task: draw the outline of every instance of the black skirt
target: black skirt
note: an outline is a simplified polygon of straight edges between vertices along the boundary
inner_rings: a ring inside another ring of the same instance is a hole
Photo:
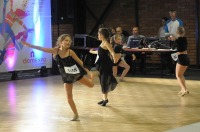
[[[99,76],[102,92],[103,93],[105,94],[115,89],[117,85],[118,84],[116,79],[113,75],[112,69],[113,67],[113,63],[109,55],[109,51],[104,49],[101,47],[99,47],[98,52],[99,58],[96,63],[96,67],[99,72]]]

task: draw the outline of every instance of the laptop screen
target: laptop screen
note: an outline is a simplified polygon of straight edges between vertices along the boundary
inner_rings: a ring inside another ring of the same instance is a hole
[[[132,48],[136,48],[140,46],[140,39],[131,38],[130,42],[129,43],[129,47]]]

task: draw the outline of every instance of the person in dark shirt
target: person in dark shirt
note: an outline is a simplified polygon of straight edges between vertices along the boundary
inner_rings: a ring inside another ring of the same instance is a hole
[[[177,33],[178,37],[177,38],[175,37],[171,37],[171,40],[175,40],[175,42],[177,46],[177,52],[178,58],[176,66],[176,77],[181,88],[181,90],[178,94],[181,96],[183,96],[189,94],[189,92],[186,86],[185,81],[184,74],[190,63],[190,60],[187,54],[187,38],[185,36],[185,31],[184,27],[181,26],[177,28]]]
[[[79,117],[76,107],[75,103],[74,103],[72,91],[73,87],[73,83],[74,83],[77,81],[91,88],[94,86],[93,80],[93,76],[91,72],[86,68],[85,68],[83,63],[78,57],[74,51],[70,49],[70,48],[72,41],[71,36],[67,34],[64,34],[60,36],[57,41],[57,46],[53,48],[47,48],[39,46],[32,45],[28,43],[23,41],[22,44],[25,46],[39,50],[44,52],[51,53],[53,54],[57,64],[64,84],[64,88],[65,88],[68,101],[69,104],[74,114],[74,116],[72,120],[70,121],[77,121]],[[70,66],[71,63],[74,63],[73,66]],[[86,72],[88,76],[88,77],[85,76]]]
[[[121,35],[122,39],[122,44],[125,45],[126,45],[127,41],[127,36],[124,34],[123,33],[125,32],[122,27],[121,28],[120,26],[116,28],[116,34],[117,34]]]
[[[130,55],[126,55],[125,58],[125,60],[131,67],[132,74],[135,75],[137,70],[136,69],[136,68],[139,63],[139,67],[140,69],[138,70],[142,73],[146,72],[145,71],[145,56],[146,56],[145,52],[138,52],[136,53],[135,54],[136,58],[137,57],[136,61],[132,61],[132,57]],[[139,45],[135,48],[142,48],[143,46],[141,42],[142,42],[141,40],[145,38],[145,36],[140,34],[139,29],[139,27],[135,26],[132,29],[132,35],[128,37],[127,46],[128,47],[130,47],[131,41],[131,39],[136,39],[140,40],[139,43]]]
[[[123,47],[122,43],[122,39],[121,35],[117,34],[113,36],[114,40],[113,44],[114,46],[114,51],[117,57],[117,61],[118,59],[117,63],[114,64],[113,69],[113,74],[116,78],[118,70],[118,66],[123,67],[124,69],[121,75],[120,80],[120,81],[124,81],[124,78],[127,74],[130,68],[130,67],[124,60],[123,58],[122,60],[122,54],[125,53],[125,52],[122,47]],[[134,61],[136,59],[134,54],[133,53],[133,57]]]

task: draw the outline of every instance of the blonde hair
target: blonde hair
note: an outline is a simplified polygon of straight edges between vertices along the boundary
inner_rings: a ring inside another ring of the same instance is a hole
[[[66,37],[69,37],[72,42],[72,39],[70,35],[68,34],[63,34],[59,36],[56,43],[56,47],[60,47],[60,43],[64,40],[65,40]]]
[[[60,43],[64,40],[65,40],[66,37],[69,37],[72,42],[72,39],[70,35],[68,34],[63,34],[59,36],[56,42],[56,46],[54,47],[59,48],[60,48]],[[56,54],[53,54],[53,58],[56,59]]]
[[[121,38],[123,37],[119,34],[116,34],[112,36],[110,42],[113,48],[115,45],[115,41],[117,38]]]
[[[177,33],[178,32],[180,36],[184,36],[185,34],[185,28],[181,26],[180,25],[177,29]]]
[[[117,38],[121,38],[123,37],[119,34],[115,34],[114,36],[114,40],[116,40]]]

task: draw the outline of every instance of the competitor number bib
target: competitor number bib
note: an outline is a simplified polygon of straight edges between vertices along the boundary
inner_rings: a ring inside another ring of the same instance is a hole
[[[80,73],[80,71],[77,66],[76,63],[75,65],[68,67],[64,67],[66,73],[71,74],[76,74]]]

